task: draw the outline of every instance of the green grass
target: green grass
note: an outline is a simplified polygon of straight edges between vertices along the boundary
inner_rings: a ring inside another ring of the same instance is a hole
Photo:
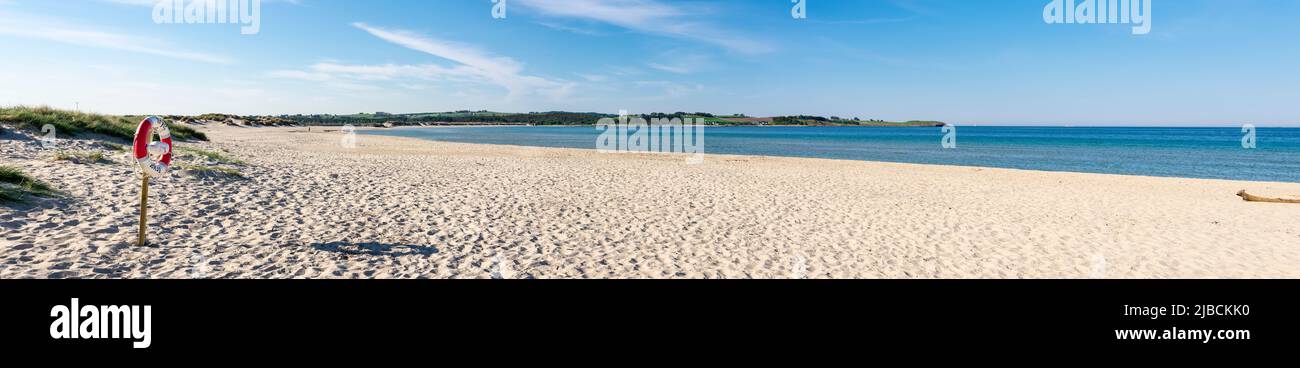
[[[0,107],[0,122],[13,124],[22,129],[38,133],[46,125],[52,125],[56,130],[57,134],[73,136],[84,133],[92,133],[130,140],[134,137],[136,126],[145,117],[137,116],[116,116],[76,112],[45,107],[18,107]],[[181,140],[208,140],[205,134],[183,124],[173,123],[168,125],[174,138]]]
[[[179,156],[188,156],[203,157],[218,163],[238,165],[245,165],[245,162],[230,157],[222,153],[218,152],[186,147],[177,147],[176,150]]]
[[[188,171],[201,176],[217,176],[237,178],[246,178],[239,170],[231,168],[216,166],[198,166],[181,163],[179,163],[175,166],[181,170]]]
[[[59,151],[55,153],[54,159],[58,161],[68,161],[76,163],[98,163],[107,161],[106,157],[103,153],[99,152],[69,151]]]
[[[45,183],[27,175],[18,169],[10,166],[0,166],[0,202],[24,202],[28,196],[48,197],[57,196],[58,192]]]
[[[17,203],[23,202],[25,195],[17,190],[9,188],[8,186],[0,185],[0,204]]]

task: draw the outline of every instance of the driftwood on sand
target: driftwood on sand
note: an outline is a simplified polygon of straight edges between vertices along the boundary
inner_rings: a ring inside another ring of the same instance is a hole
[[[1300,204],[1300,199],[1294,199],[1274,198],[1262,197],[1248,194],[1244,189],[1236,194],[1241,197],[1246,201],[1251,202],[1283,203],[1294,204]]]

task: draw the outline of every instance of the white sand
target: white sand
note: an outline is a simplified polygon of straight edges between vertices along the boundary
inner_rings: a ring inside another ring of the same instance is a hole
[[[215,143],[192,145],[226,150],[247,163],[248,180],[197,178],[181,175],[152,185],[151,238],[159,248],[135,248],[139,178],[120,156],[111,165],[54,162],[32,141],[0,140],[3,164],[16,165],[66,191],[71,199],[23,209],[0,209],[0,277],[223,278],[490,278],[1088,278],[1300,277],[1300,205],[1248,203],[1233,195],[1242,188],[1258,194],[1300,194],[1300,184],[1160,178],[807,159],[709,155],[701,165],[687,165],[682,157],[604,154],[583,150],[457,144],[360,135],[357,149],[340,147],[340,133],[301,133],[302,128],[218,128],[208,131]]]

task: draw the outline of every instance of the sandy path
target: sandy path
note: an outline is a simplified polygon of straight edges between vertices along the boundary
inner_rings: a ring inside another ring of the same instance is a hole
[[[297,129],[216,128],[209,131],[215,142],[198,146],[226,150],[246,162],[249,179],[200,179],[180,175],[152,186],[154,248],[134,248],[138,181],[125,161],[90,165],[48,161],[33,142],[3,141],[3,160],[68,191],[72,200],[16,210],[0,207],[0,277],[284,278],[288,277],[575,278],[1035,278],[1300,277],[1300,205],[1245,203],[1233,194],[1244,188],[1259,193],[1300,194],[1300,184],[1157,178],[789,158],[708,156],[702,165],[687,165],[682,157],[598,154],[594,151],[459,144],[360,135],[357,148],[343,148],[339,133],[304,133]]]

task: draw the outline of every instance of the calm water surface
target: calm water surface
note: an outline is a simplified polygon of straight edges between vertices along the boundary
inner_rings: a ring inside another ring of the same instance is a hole
[[[1300,182],[1300,129],[1278,128],[1257,129],[1257,149],[1242,149],[1241,128],[1023,127],[959,127],[956,149],[942,149],[942,131],[938,128],[826,127],[706,127],[705,132],[705,153],[717,154],[763,155],[988,167],[1077,172],[1262,181]],[[581,127],[498,127],[408,128],[367,131],[358,133],[407,137],[451,142],[594,149],[598,132],[594,126]]]

